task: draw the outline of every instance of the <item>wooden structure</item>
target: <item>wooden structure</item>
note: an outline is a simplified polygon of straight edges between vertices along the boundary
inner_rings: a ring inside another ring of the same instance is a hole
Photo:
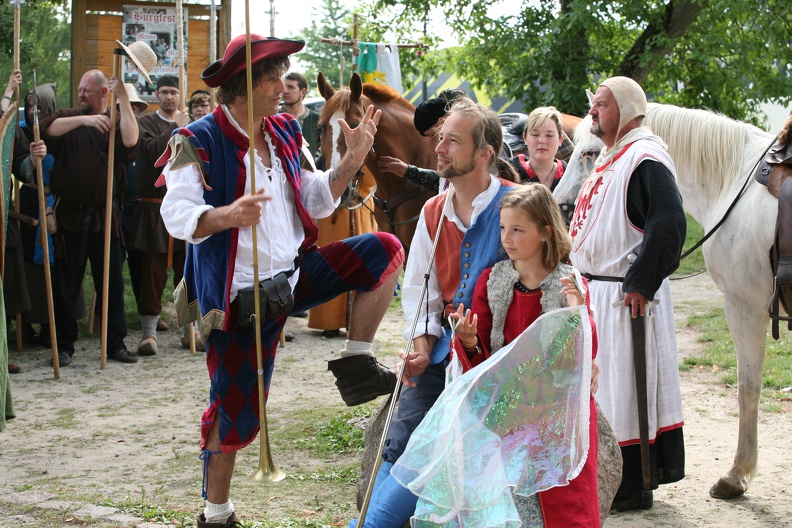
[[[162,2],[155,0],[72,0],[72,14],[71,107],[77,107],[77,87],[84,72],[94,68],[102,71],[109,77],[113,70],[113,49],[117,47],[116,40],[122,40],[123,6],[175,7],[175,2]],[[201,81],[200,74],[210,64],[210,8],[208,0],[184,0],[183,5],[188,11],[187,91],[191,93],[197,89],[207,89],[206,85]],[[217,26],[216,49],[221,55],[231,37],[231,8],[232,0],[215,0],[217,16]],[[157,104],[149,104],[149,111],[156,109]]]

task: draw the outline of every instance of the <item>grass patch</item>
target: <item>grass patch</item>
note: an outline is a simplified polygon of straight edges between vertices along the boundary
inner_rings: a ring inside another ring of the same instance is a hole
[[[77,427],[78,424],[76,418],[77,410],[74,408],[65,408],[59,411],[58,417],[51,423],[52,427],[56,429],[69,429]]]
[[[683,367],[706,367],[719,372],[721,381],[727,385],[737,385],[737,359],[733,341],[730,335],[723,308],[715,308],[703,314],[690,317],[686,324],[701,333],[699,341],[705,343],[703,356],[686,358],[683,363]],[[774,399],[789,399],[785,394],[777,392],[792,385],[792,336],[789,332],[783,333],[779,341],[772,340],[768,330],[762,387],[770,393],[764,395]]]
[[[361,406],[342,412],[339,416],[338,411],[331,409],[322,410],[316,409],[301,411],[294,416],[295,423],[282,429],[278,433],[279,440],[288,443],[297,448],[309,451],[312,456],[326,459],[336,455],[362,452],[364,445],[364,431],[354,423],[367,419],[374,412],[374,408],[370,406]],[[330,411],[331,416],[322,411]]]

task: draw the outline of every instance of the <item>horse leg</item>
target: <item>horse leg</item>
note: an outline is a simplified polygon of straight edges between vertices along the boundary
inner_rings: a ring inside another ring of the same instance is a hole
[[[727,297],[725,301],[725,312],[737,353],[738,375],[739,430],[737,447],[732,468],[710,490],[710,497],[722,499],[735,498],[745,493],[756,472],[758,455],[758,407],[762,381],[767,325],[766,307],[738,301]]]

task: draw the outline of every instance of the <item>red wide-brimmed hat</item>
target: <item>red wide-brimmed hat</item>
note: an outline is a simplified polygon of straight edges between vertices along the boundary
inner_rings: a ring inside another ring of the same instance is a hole
[[[213,63],[202,72],[201,78],[209,87],[218,87],[240,72],[244,71],[246,66],[246,54],[245,49],[246,35],[240,35],[231,40],[225,50],[223,58]],[[251,64],[255,64],[265,59],[271,58],[286,57],[304,48],[305,42],[301,40],[288,40],[273,38],[268,38],[251,33]]]

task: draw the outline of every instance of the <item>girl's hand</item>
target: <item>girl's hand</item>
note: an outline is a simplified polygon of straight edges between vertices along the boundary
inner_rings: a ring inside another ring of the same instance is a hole
[[[577,287],[575,281],[572,277],[561,277],[561,281],[563,285],[561,292],[566,295],[569,306],[579,306],[585,303],[582,294]]]
[[[465,312],[464,305],[460,303],[456,312],[450,315],[451,319],[460,322],[456,328],[456,332],[463,344],[467,345],[476,344],[477,342],[477,315],[472,314],[471,310],[469,309]]]

